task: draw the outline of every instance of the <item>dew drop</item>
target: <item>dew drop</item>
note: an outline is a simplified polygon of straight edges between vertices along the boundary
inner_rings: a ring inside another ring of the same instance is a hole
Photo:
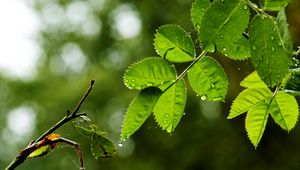
[[[169,114],[165,114],[164,116],[165,118],[169,117]]]
[[[273,51],[275,51],[275,47],[273,45],[272,50]]]
[[[273,36],[271,36],[271,40],[274,40],[276,38]]]
[[[207,96],[205,95],[203,95],[199,98],[201,98],[201,100],[206,100]]]
[[[249,9],[248,8],[247,5],[244,5],[243,8],[245,10]]]
[[[282,44],[279,40],[278,44],[281,48]]]
[[[224,46],[222,50],[225,51],[226,51],[226,48]]]
[[[205,8],[202,8],[202,11],[205,11]]]
[[[185,111],[184,113],[183,111],[183,115],[186,115]]]
[[[213,83],[210,84],[211,88],[215,88],[215,84]]]
[[[253,50],[256,50],[256,46],[254,44],[252,47]]]
[[[123,147],[123,144],[121,143],[118,144],[119,147]]]

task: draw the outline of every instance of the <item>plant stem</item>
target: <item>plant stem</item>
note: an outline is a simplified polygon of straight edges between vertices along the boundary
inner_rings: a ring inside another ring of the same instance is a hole
[[[67,111],[67,115],[63,117],[63,118],[50,128],[42,135],[36,140],[32,142],[24,149],[21,152],[5,169],[6,170],[13,170],[24,162],[27,158],[37,147],[38,142],[42,140],[47,136],[59,128],[63,125],[71,120],[83,115],[86,115],[86,113],[78,113],[79,110],[81,106],[88,96],[93,87],[95,81],[93,80],[92,80],[89,87],[85,93],[80,100],[77,106],[76,106],[71,114],[69,113],[71,112]]]
[[[205,49],[203,52],[202,50],[202,53],[192,61],[190,65],[177,77],[176,77],[175,81],[172,82],[167,88],[163,90],[163,92],[167,91],[169,88],[175,84],[185,76],[193,65],[198,61],[204,56],[208,53],[207,52]]]
[[[258,7],[257,5],[253,3],[249,0],[243,0],[246,4],[250,6],[255,12],[259,14],[264,12],[263,11],[263,10],[259,8]]]

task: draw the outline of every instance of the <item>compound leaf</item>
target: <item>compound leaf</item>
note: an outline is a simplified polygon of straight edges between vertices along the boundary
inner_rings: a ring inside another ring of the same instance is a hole
[[[220,51],[225,48],[227,44],[231,44],[237,41],[240,37],[244,31],[248,23],[249,19],[249,10],[247,6],[243,1],[237,0],[215,0],[211,5],[211,7],[206,10],[201,21],[201,25],[199,33],[199,39],[201,44],[205,50],[212,52],[216,50]]]
[[[130,104],[128,109],[125,115],[122,126],[121,138],[121,142],[123,142],[124,141],[140,128],[141,126],[150,115],[152,112],[153,108],[161,94],[161,90],[154,88],[147,88],[142,91],[134,98]]]
[[[166,61],[164,59],[155,57],[150,57],[152,58],[147,58],[137,63],[131,65],[125,72],[123,79],[124,83],[127,87],[131,89],[135,89],[139,90],[144,89],[148,87],[158,87],[162,85],[171,81],[174,81],[176,77],[176,73],[175,68]]]
[[[163,129],[170,133],[175,129],[181,118],[183,114],[186,102],[187,92],[184,80],[180,80],[169,88],[161,95],[156,104],[153,110],[155,118],[157,122],[162,128]]]
[[[268,88],[266,84],[263,82],[255,70],[254,72],[248,75],[240,84],[242,87],[249,88]]]
[[[260,102],[249,110],[246,117],[245,125],[248,136],[251,142],[255,147],[256,148],[260,141],[263,135],[267,122],[269,114],[268,111],[268,106],[266,103],[262,102]]]
[[[228,85],[228,81],[225,73],[222,67],[216,60],[211,57],[206,56],[202,58],[196,63],[195,63],[189,71],[188,76],[189,81],[192,88],[197,94],[201,96],[201,99],[205,100],[220,101],[224,100],[227,92]]]
[[[269,16],[263,15],[256,15],[253,19],[250,25],[249,36],[250,44],[251,60],[254,67],[258,74],[261,78],[268,86],[273,87],[279,84],[285,76],[288,71],[290,61],[289,58],[289,54],[285,50],[282,44],[283,44],[275,20]]]
[[[267,88],[249,88],[251,89],[246,89],[239,94],[235,100],[234,100],[230,110],[229,116],[226,118],[230,119],[234,118],[251,109],[255,106],[271,98],[272,94],[272,92]]]
[[[193,60],[195,56],[195,50],[193,42],[189,34],[183,29],[177,25],[164,25],[158,29],[154,40],[155,48],[158,54],[162,57],[172,62],[188,62]]]
[[[281,126],[284,130],[289,131],[295,127],[298,117],[299,112],[298,107],[297,101],[296,100],[293,96],[288,94],[284,92],[278,92],[272,102],[271,107],[272,105],[270,112],[271,110],[271,115],[277,124]]]

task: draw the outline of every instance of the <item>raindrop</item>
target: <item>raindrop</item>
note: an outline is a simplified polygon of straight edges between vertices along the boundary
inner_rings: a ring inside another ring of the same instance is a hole
[[[220,39],[222,39],[223,41],[224,36],[222,35],[221,34]]]
[[[118,144],[119,147],[123,147],[123,144],[121,143]]]
[[[212,83],[210,84],[211,88],[215,88],[215,83]]]
[[[253,50],[256,50],[256,46],[254,44],[252,47]]]
[[[165,114],[164,116],[165,118],[169,117],[169,114]]]
[[[224,46],[222,50],[225,51],[226,51],[226,48]]]
[[[279,40],[278,44],[281,48],[282,44]]]
[[[272,50],[273,51],[275,51],[275,47],[273,45]]]
[[[202,11],[205,11],[205,8],[202,8]]]
[[[186,115],[185,111],[184,113],[183,111],[183,115]]]
[[[248,8],[247,5],[244,5],[243,8],[245,10],[249,9]]]
[[[274,40],[276,38],[273,36],[271,36],[271,40]]]
[[[207,96],[205,95],[203,95],[199,98],[201,98],[201,100],[206,100]]]

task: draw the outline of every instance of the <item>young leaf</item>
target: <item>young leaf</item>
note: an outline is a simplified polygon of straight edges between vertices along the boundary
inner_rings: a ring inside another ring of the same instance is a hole
[[[298,117],[299,112],[298,107],[298,105],[296,99],[292,96],[286,93],[282,92],[278,92],[272,102],[270,112],[271,110],[271,115],[277,124],[281,126],[284,130],[289,131],[295,127]]]
[[[92,136],[95,132],[97,130],[97,126],[87,117],[86,116],[82,116],[78,118],[76,118],[73,122],[73,124],[77,131],[81,133],[82,135],[87,136]],[[104,131],[103,133],[105,134]]]
[[[249,9],[243,1],[237,0],[216,0],[212,3],[211,7],[206,10],[201,21],[201,25],[199,35],[200,44],[202,45],[205,50],[212,52],[216,50],[221,51],[227,44],[231,44],[237,41],[240,37],[244,31],[248,23],[249,17]]]
[[[251,109],[255,106],[265,101],[266,100],[271,98],[272,94],[272,92],[267,88],[249,88],[251,89],[246,89],[240,93],[234,101],[231,107],[231,109],[228,117],[226,118],[230,119],[234,118]]]
[[[193,42],[189,34],[183,29],[177,25],[164,25],[158,29],[156,34],[155,35],[154,43],[157,53],[162,57],[172,62],[188,62],[193,60],[195,56],[195,50]]]
[[[242,87],[249,88],[268,88],[266,84],[263,82],[255,70],[254,72],[248,75],[240,84]]]
[[[186,102],[187,93],[185,84],[184,80],[179,81],[173,85],[163,93],[157,102],[153,110],[155,118],[157,122],[162,128],[163,129],[170,133],[175,129],[181,118],[183,114]]]
[[[282,7],[278,13],[277,17],[277,21],[280,32],[281,37],[283,42],[283,47],[288,51],[286,52],[292,53],[293,51],[293,45],[291,37],[288,26],[287,21],[286,15],[285,12],[285,8]]]
[[[211,57],[206,56],[202,58],[196,63],[193,66],[189,71],[188,76],[189,81],[192,88],[198,95],[200,95],[203,100],[221,101],[225,99],[226,91],[227,93],[228,81],[226,75],[222,67],[216,60]]]
[[[192,6],[191,10],[191,14],[192,22],[197,31],[199,32],[200,28],[201,21],[204,13],[210,6],[211,4],[210,0],[195,0],[195,1]]]
[[[153,108],[161,94],[161,90],[154,88],[147,88],[142,91],[134,98],[130,104],[128,109],[125,115],[122,126],[121,138],[121,142],[123,142],[124,141],[140,128],[141,126],[150,115],[153,109]]]
[[[256,148],[260,141],[263,135],[267,122],[269,114],[268,111],[268,106],[266,103],[262,102],[259,103],[252,108],[251,108],[247,114],[245,124],[247,133],[249,138],[251,142],[255,147]]]
[[[275,20],[269,16],[263,15],[256,15],[253,19],[250,25],[250,31],[249,29],[251,59],[252,63],[258,74],[261,78],[268,86],[273,87],[279,84],[285,76],[288,71],[290,59],[289,61],[289,54],[285,50],[282,45],[283,43],[280,36]]]
[[[236,60],[243,60],[249,57],[250,57],[250,48],[249,41],[246,37],[242,36],[240,36],[240,38],[235,42],[231,44],[224,44],[224,48],[221,50],[219,51],[222,53],[227,57]]]
[[[31,153],[30,154],[28,157],[30,158],[39,157],[43,156],[48,154],[54,150],[56,146],[56,143],[51,143],[50,145],[50,142],[57,139],[61,137],[61,135],[59,134],[52,133],[47,136],[41,141],[37,144],[38,148]]]
[[[114,157],[116,154],[116,149],[112,141],[108,138],[104,136],[97,133],[96,133],[92,136],[91,141],[91,150],[96,160],[100,161],[100,158],[107,158]]]
[[[175,80],[176,76],[176,73],[175,68],[166,61],[163,59],[155,57],[150,57],[152,58],[147,58],[137,63],[131,65],[126,71],[123,78],[124,83],[127,87],[131,89],[135,89],[139,90],[144,89],[148,87],[158,87],[165,83]]]
[[[291,0],[265,0],[264,3],[264,10],[277,11],[279,11],[282,7],[286,7]]]

